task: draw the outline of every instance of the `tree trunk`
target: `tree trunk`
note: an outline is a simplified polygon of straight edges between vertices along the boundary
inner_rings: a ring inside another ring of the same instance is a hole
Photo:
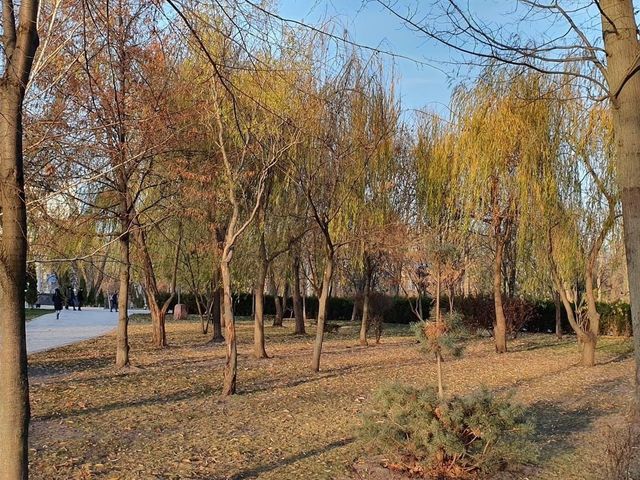
[[[306,305],[306,289],[304,293],[302,296],[303,317],[303,319],[306,323],[307,316]]]
[[[295,320],[295,334],[299,335],[303,335],[306,333],[305,328],[304,315],[301,295],[300,290],[300,262],[299,257],[295,256],[293,263],[293,305]]]
[[[613,120],[617,153],[617,173],[622,205],[625,246],[632,318],[635,359],[635,411],[640,415],[640,104],[640,73],[634,70],[640,56],[640,43],[637,37],[638,27],[635,16],[633,2],[629,0],[602,0],[599,5],[602,10],[602,27],[604,43],[607,54],[607,69],[609,87],[612,94]],[[611,25],[609,18],[616,24]]]
[[[264,294],[268,265],[266,257],[266,252],[264,242],[264,237],[262,235],[260,252],[261,251],[260,265],[254,291],[255,304],[254,313],[254,354],[256,358],[268,358],[265,347],[264,320]]]
[[[328,248],[324,270],[322,286],[318,309],[316,333],[312,363],[312,370],[319,373],[320,367],[320,362],[326,317],[330,286],[333,274],[334,251]]]
[[[587,312],[589,323],[588,322],[587,334],[583,340],[582,365],[587,366],[595,366],[595,353],[597,341],[599,334],[600,315],[597,311],[595,301],[593,279],[593,264],[590,260],[587,265],[585,280],[585,294],[587,301]],[[594,260],[597,255],[598,247],[594,254]]]
[[[30,417],[24,306],[27,247],[27,214],[25,202],[23,156],[22,104],[38,42],[36,23],[39,1],[27,0],[20,2],[17,28],[14,2],[4,0],[2,18],[2,67],[4,71],[0,85],[0,207],[2,211],[0,222],[2,233],[0,240],[0,405],[0,480],[26,480],[28,476],[28,430]]]
[[[142,258],[143,273],[142,277],[145,294],[150,311],[152,327],[152,345],[157,348],[165,348],[167,345],[165,323],[166,312],[174,294],[173,291],[168,301],[166,308],[161,308],[158,302],[158,298],[159,293],[153,263],[147,246],[146,235],[140,223],[136,218],[136,223],[134,231],[134,238],[139,252]]]
[[[272,327],[283,327],[283,310],[282,297],[278,294],[277,287],[275,290],[274,299],[276,314],[273,323]]]
[[[496,252],[493,269],[493,287],[495,311],[495,317],[496,323],[494,331],[496,353],[507,353],[506,330],[506,320],[504,312],[502,294],[502,265],[504,246],[504,241],[502,236],[496,236]]]
[[[236,336],[234,318],[232,310],[231,278],[229,261],[224,259],[221,262],[221,271],[223,294],[224,316],[226,335],[226,362],[224,370],[224,377],[222,395],[227,396],[235,394],[236,390],[237,362],[237,351]]]
[[[147,304],[149,305],[152,324],[152,345],[157,348],[163,348],[167,347],[166,331],[165,324],[166,311],[159,307],[156,301],[149,302],[149,296],[147,293]]]
[[[370,300],[371,279],[369,273],[368,271],[366,276],[363,294],[363,304],[361,324],[359,342],[361,346],[368,346],[367,335],[367,331],[369,319]]]
[[[129,225],[129,216],[125,213],[121,221],[122,232],[119,239],[120,249],[120,262],[119,283],[118,306],[118,320],[116,346],[116,368],[122,368],[129,366],[128,319],[128,305],[130,274],[130,234],[128,233]],[[126,213],[127,208],[123,207]]]
[[[555,333],[558,340],[561,340],[563,336],[561,321],[561,310],[562,306],[561,303],[560,294],[555,290],[553,295],[554,299],[555,311]]]
[[[201,323],[201,332],[204,336],[208,333],[210,314],[212,306],[211,301],[208,306],[204,304],[204,299],[201,298],[200,294],[196,290],[195,295],[196,304]]]
[[[223,290],[221,286],[217,286],[213,294],[213,303],[211,313],[212,322],[213,330],[213,337],[211,342],[216,343],[221,343],[226,340],[222,334],[222,324],[221,322]]]
[[[595,355],[597,339],[597,336],[590,333],[581,338],[581,346],[582,350],[581,365],[591,367],[595,365]]]
[[[142,257],[142,269],[143,273],[142,278],[147,304],[151,313],[152,339],[153,346],[157,348],[165,348],[167,345],[167,334],[165,326],[165,318],[166,316],[176,291],[176,283],[178,272],[178,266],[180,258],[180,245],[182,242],[182,223],[178,227],[178,241],[176,246],[171,274],[171,294],[167,300],[161,306],[158,302],[158,297],[160,293],[155,271],[147,243],[147,236],[136,214],[135,223],[134,238],[139,252]]]

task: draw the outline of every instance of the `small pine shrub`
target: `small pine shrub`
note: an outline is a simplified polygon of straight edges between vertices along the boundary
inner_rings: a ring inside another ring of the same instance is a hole
[[[460,357],[464,350],[464,342],[468,339],[469,335],[467,330],[464,325],[464,317],[459,313],[454,311],[441,315],[441,323],[439,324],[433,321],[424,321],[412,323],[410,327],[416,338],[425,352],[431,354],[445,353],[456,357]],[[431,312],[428,318],[435,318],[435,313]]]
[[[376,452],[387,456],[391,465],[409,472],[420,472],[424,477],[435,476],[440,478],[469,476],[494,473],[505,468],[534,460],[536,451],[529,438],[533,431],[532,425],[524,419],[525,410],[520,406],[494,396],[488,390],[481,390],[471,395],[439,400],[434,388],[419,389],[409,386],[394,384],[382,388],[374,395],[373,408],[364,418],[359,437]]]

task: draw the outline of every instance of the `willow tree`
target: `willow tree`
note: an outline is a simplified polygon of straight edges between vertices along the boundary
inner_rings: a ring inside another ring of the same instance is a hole
[[[236,390],[237,364],[237,346],[232,296],[232,260],[241,240],[258,216],[275,167],[296,142],[296,130],[288,120],[282,97],[283,88],[275,89],[270,81],[270,66],[264,59],[264,52],[244,50],[236,46],[225,36],[216,34],[206,42],[208,46],[204,54],[195,56],[193,63],[185,65],[186,73],[200,80],[187,96],[193,108],[189,121],[198,126],[184,141],[198,147],[191,149],[195,162],[190,163],[196,170],[184,172],[188,178],[195,179],[205,188],[198,194],[200,207],[214,214],[210,228],[215,233],[212,237],[216,251],[214,258],[218,263],[213,270],[219,271],[223,296],[223,316],[225,332],[226,358],[222,395],[233,395]],[[210,63],[212,52],[219,52],[226,60],[228,66],[236,65],[223,75]],[[264,70],[252,68],[253,59],[264,66]]]
[[[278,174],[269,176],[266,181],[264,193],[259,204],[252,241],[255,245],[255,263],[252,269],[254,296],[254,355],[258,358],[267,358],[264,329],[264,296],[266,285],[270,283],[276,305],[276,325],[278,318],[281,326],[283,309],[278,293],[275,276],[276,260],[283,264],[279,270],[289,270],[284,256],[304,233],[306,229],[306,223],[300,220],[300,211],[305,201],[292,203],[298,194],[296,186],[287,170],[295,161],[296,156],[302,153],[300,131],[304,124],[306,114],[305,110],[309,94],[304,88],[310,81],[311,73],[297,57],[298,53],[293,38],[278,60],[262,58],[262,64],[269,67],[260,72],[253,72],[251,81],[246,83],[245,93],[261,103],[262,119],[254,119],[261,129],[260,138],[270,138],[289,146],[283,154],[278,166]],[[285,119],[295,128],[287,128],[280,119]]]
[[[537,179],[538,171],[555,158],[557,148],[552,103],[545,98],[545,83],[539,75],[517,72],[513,76],[490,67],[472,88],[458,88],[454,94],[453,105],[457,144],[454,155],[443,159],[440,168],[450,168],[456,180],[455,193],[451,197],[472,228],[487,232],[493,244],[493,291],[495,310],[494,330],[496,351],[501,354],[507,351],[507,325],[503,304],[503,263],[506,244],[525,230],[529,217],[539,214],[534,206],[531,186]]]
[[[363,198],[354,187],[361,179],[378,148],[394,129],[392,124],[381,130],[369,130],[368,119],[362,114],[372,111],[366,102],[373,99],[379,79],[377,72],[364,68],[360,59],[355,54],[346,57],[338,73],[317,85],[313,112],[315,122],[308,130],[311,136],[309,154],[297,162],[296,180],[302,187],[312,217],[322,242],[323,258],[322,275],[312,282],[320,293],[312,366],[313,371],[319,371],[329,295],[333,278],[337,252],[341,247],[355,240],[356,236],[353,229],[355,213],[360,209]]]
[[[423,279],[425,286],[431,285],[435,303],[434,310],[436,323],[441,321],[441,301],[443,285],[448,289],[449,299],[449,309],[453,311],[453,287],[462,277],[464,270],[460,265],[461,254],[467,234],[463,216],[460,211],[458,189],[456,173],[447,167],[454,157],[457,139],[455,130],[443,120],[435,114],[429,114],[420,120],[414,151],[415,163],[413,167],[415,172],[416,208],[418,216],[416,223],[419,239],[421,258],[427,268],[423,273],[429,272],[429,278]]]
[[[384,86],[374,81],[365,95],[356,99],[352,107],[354,144],[363,146],[354,153],[354,168],[363,173],[355,179],[352,188],[357,189],[359,200],[353,202],[350,213],[352,217],[353,229],[357,239],[352,244],[351,254],[362,270],[362,312],[359,342],[362,346],[368,345],[367,336],[370,318],[377,313],[371,311],[371,297],[375,290],[376,282],[386,252],[394,246],[394,238],[389,233],[398,219],[396,208],[396,185],[398,165],[396,161],[396,151],[398,147],[398,133],[401,127],[399,116],[399,104],[394,97],[393,78],[390,87]]]
[[[632,0],[599,0],[585,3],[577,8],[569,7],[561,2],[552,2],[541,0],[519,0],[514,8],[509,5],[510,13],[518,19],[513,23],[506,14],[502,23],[480,21],[481,8],[466,2],[451,0],[432,2],[433,7],[426,16],[418,9],[402,9],[399,1],[377,0],[377,2],[402,21],[412,30],[460,52],[475,63],[501,63],[509,65],[520,65],[543,74],[578,79],[586,86],[585,93],[595,99],[608,101],[612,109],[612,123],[616,152],[616,179],[621,199],[629,291],[634,331],[640,331],[640,67],[640,40],[638,36],[637,3]],[[640,413],[640,335],[634,337],[635,365],[635,408]],[[576,63],[585,68],[572,68]]]
[[[546,228],[547,256],[554,285],[564,307],[570,324],[577,336],[582,353],[581,364],[587,366],[594,366],[596,346],[599,333],[600,315],[597,310],[595,290],[596,263],[607,238],[615,226],[618,215],[618,194],[615,186],[613,166],[614,144],[611,132],[611,111],[595,104],[589,111],[581,104],[579,109],[565,109],[570,116],[563,136],[564,154],[559,156],[556,171],[555,187],[550,189],[545,210]],[[577,280],[583,285],[578,291],[572,292]],[[585,119],[584,111],[588,112]]]

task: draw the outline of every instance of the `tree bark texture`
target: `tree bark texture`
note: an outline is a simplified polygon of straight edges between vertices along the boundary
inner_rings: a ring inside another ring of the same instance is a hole
[[[224,377],[222,395],[227,396],[235,394],[236,390],[237,364],[237,348],[235,326],[234,318],[232,309],[231,276],[229,260],[223,258],[221,262],[221,271],[223,294],[224,315],[226,348],[226,361],[224,371]]]
[[[629,0],[603,0],[599,2],[602,13],[602,27],[604,44],[607,55],[607,79],[612,97],[613,125],[615,134],[618,184],[621,196],[623,216],[624,234],[630,297],[635,355],[635,411],[640,414],[640,74],[638,70],[640,59],[640,44],[633,2]]]
[[[320,362],[326,317],[328,302],[330,286],[333,274],[334,254],[333,250],[327,249],[326,261],[323,275],[323,279],[321,293],[319,300],[316,333],[312,363],[312,368],[314,372],[319,372],[320,368]]]
[[[26,480],[28,476],[28,430],[30,417],[24,306],[27,246],[27,215],[25,199],[23,157],[23,101],[38,43],[37,26],[38,1],[24,0],[19,4],[18,25],[16,25],[15,4],[10,0],[3,0],[2,25],[2,65],[4,69],[0,85],[0,198],[2,234],[0,241],[0,374],[0,480]]]
[[[365,253],[364,264],[364,287],[362,293],[362,319],[360,323],[360,344],[364,347],[370,344],[367,340],[367,330],[369,327],[369,317],[371,314],[371,288],[372,274],[371,261]]]

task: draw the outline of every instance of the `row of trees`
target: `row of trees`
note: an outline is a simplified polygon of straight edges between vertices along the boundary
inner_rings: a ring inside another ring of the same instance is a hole
[[[585,75],[579,64],[565,74],[550,76],[536,58],[513,62],[494,53],[474,84],[457,87],[447,119],[432,113],[411,117],[402,112],[393,77],[377,54],[369,57],[346,41],[330,42],[321,30],[289,26],[265,8],[234,3],[188,10],[172,2],[163,6],[127,0],[110,0],[104,4],[21,2],[17,24],[12,1],[7,0],[3,19],[4,73],[2,88],[2,265],[1,384],[0,433],[10,441],[0,456],[0,470],[8,478],[25,478],[27,461],[28,393],[23,305],[27,240],[32,260],[79,269],[97,291],[107,280],[118,286],[120,304],[115,361],[121,369],[130,365],[127,310],[132,282],[141,282],[152,314],[152,343],[159,348],[168,345],[163,320],[180,283],[198,296],[202,316],[213,323],[213,340],[226,342],[223,395],[236,392],[237,353],[232,291],[255,291],[254,355],[266,358],[264,291],[275,292],[278,309],[291,291],[297,334],[305,333],[303,298],[310,290],[320,298],[311,368],[319,371],[329,296],[339,291],[361,297],[361,344],[365,345],[376,290],[417,296],[416,315],[421,318],[422,296],[432,294],[438,312],[443,292],[452,311],[455,292],[491,291],[494,297],[496,351],[507,352],[506,297],[557,294],[582,347],[582,363],[594,365],[599,318],[595,306],[599,258],[615,249],[622,191],[629,276],[637,275],[633,237],[634,164],[621,131],[633,122],[633,96],[627,97],[636,72],[613,63],[611,72],[628,72],[615,84],[613,108],[583,96]],[[623,51],[617,42],[627,34],[634,16],[615,3],[600,4],[608,52]],[[614,158],[622,159],[622,181],[614,181]],[[403,20],[433,38],[439,35],[403,16]],[[37,57],[36,15],[39,10],[42,39]],[[160,304],[158,295],[166,289],[171,297]]]

